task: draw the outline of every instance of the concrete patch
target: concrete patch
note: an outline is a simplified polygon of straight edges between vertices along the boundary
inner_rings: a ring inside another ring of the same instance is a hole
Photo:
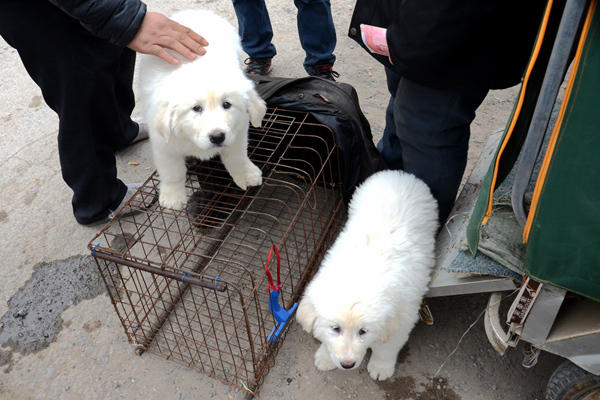
[[[25,355],[42,350],[55,340],[57,334],[61,331],[63,324],[61,314],[67,307],[78,304],[82,300],[94,298],[105,291],[105,287],[94,260],[91,256],[79,255],[49,263],[41,263],[35,266],[32,276],[25,284],[8,302],[9,310],[2,318],[0,324],[0,347],[7,346],[20,354]],[[1,358],[6,361],[7,355]]]

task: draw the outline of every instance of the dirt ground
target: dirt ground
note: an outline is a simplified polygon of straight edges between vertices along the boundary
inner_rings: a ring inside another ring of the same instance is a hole
[[[15,51],[0,40],[0,271],[0,399],[240,399],[246,397],[244,392],[152,354],[136,355],[127,340],[86,248],[98,229],[81,227],[73,219],[70,206],[71,192],[61,179],[56,143],[57,117],[44,103],[39,90],[28,77]],[[395,376],[386,382],[375,382],[369,377],[364,365],[357,370],[321,372],[315,369],[312,358],[319,344],[294,322],[259,394],[262,399],[400,399],[427,400],[516,399],[541,400],[549,377],[561,359],[545,353],[533,369],[521,367],[522,345],[502,357],[495,353],[485,335],[481,314],[487,304],[488,294],[432,298],[428,303],[436,320],[432,326],[418,324],[400,355]],[[346,36],[353,5],[353,0],[332,1],[338,40],[335,69],[341,75],[339,80],[353,85],[358,92],[363,110],[371,125],[375,142],[382,136],[387,98],[383,69]],[[297,37],[294,2],[268,0],[275,35],[274,42],[279,52],[273,63],[273,76],[304,77],[302,62],[304,55]],[[518,88],[490,92],[478,113],[472,128],[469,169],[473,166],[490,133],[503,128],[510,114]],[[154,169],[147,142],[119,152],[118,163],[121,179],[127,182],[144,181]],[[148,0],[149,9],[167,14],[186,8],[208,8],[227,18],[236,26],[237,22],[230,0],[180,1]]]

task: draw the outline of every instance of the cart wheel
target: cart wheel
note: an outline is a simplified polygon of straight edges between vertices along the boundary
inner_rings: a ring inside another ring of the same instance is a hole
[[[546,391],[546,400],[593,400],[600,399],[600,377],[582,369],[570,361],[566,361],[557,368],[549,380]]]

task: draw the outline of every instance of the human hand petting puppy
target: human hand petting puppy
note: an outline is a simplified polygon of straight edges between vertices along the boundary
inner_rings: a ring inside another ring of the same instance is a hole
[[[194,60],[197,55],[204,55],[207,51],[203,48],[209,44],[204,38],[192,30],[178,23],[159,13],[153,12],[147,12],[144,18],[141,26],[133,40],[126,46],[139,53],[154,55],[173,65],[179,64],[179,60],[165,50],[167,48],[175,51],[190,60]]]

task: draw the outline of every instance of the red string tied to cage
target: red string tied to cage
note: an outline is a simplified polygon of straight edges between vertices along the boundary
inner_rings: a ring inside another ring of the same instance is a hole
[[[265,266],[265,271],[268,279],[268,283],[266,291],[267,294],[271,290],[279,292],[281,288],[281,282],[280,271],[281,261],[279,251],[276,245],[272,245],[267,258]],[[277,261],[277,285],[274,284],[273,278],[268,268],[269,263],[270,264],[273,253],[275,253]]]

